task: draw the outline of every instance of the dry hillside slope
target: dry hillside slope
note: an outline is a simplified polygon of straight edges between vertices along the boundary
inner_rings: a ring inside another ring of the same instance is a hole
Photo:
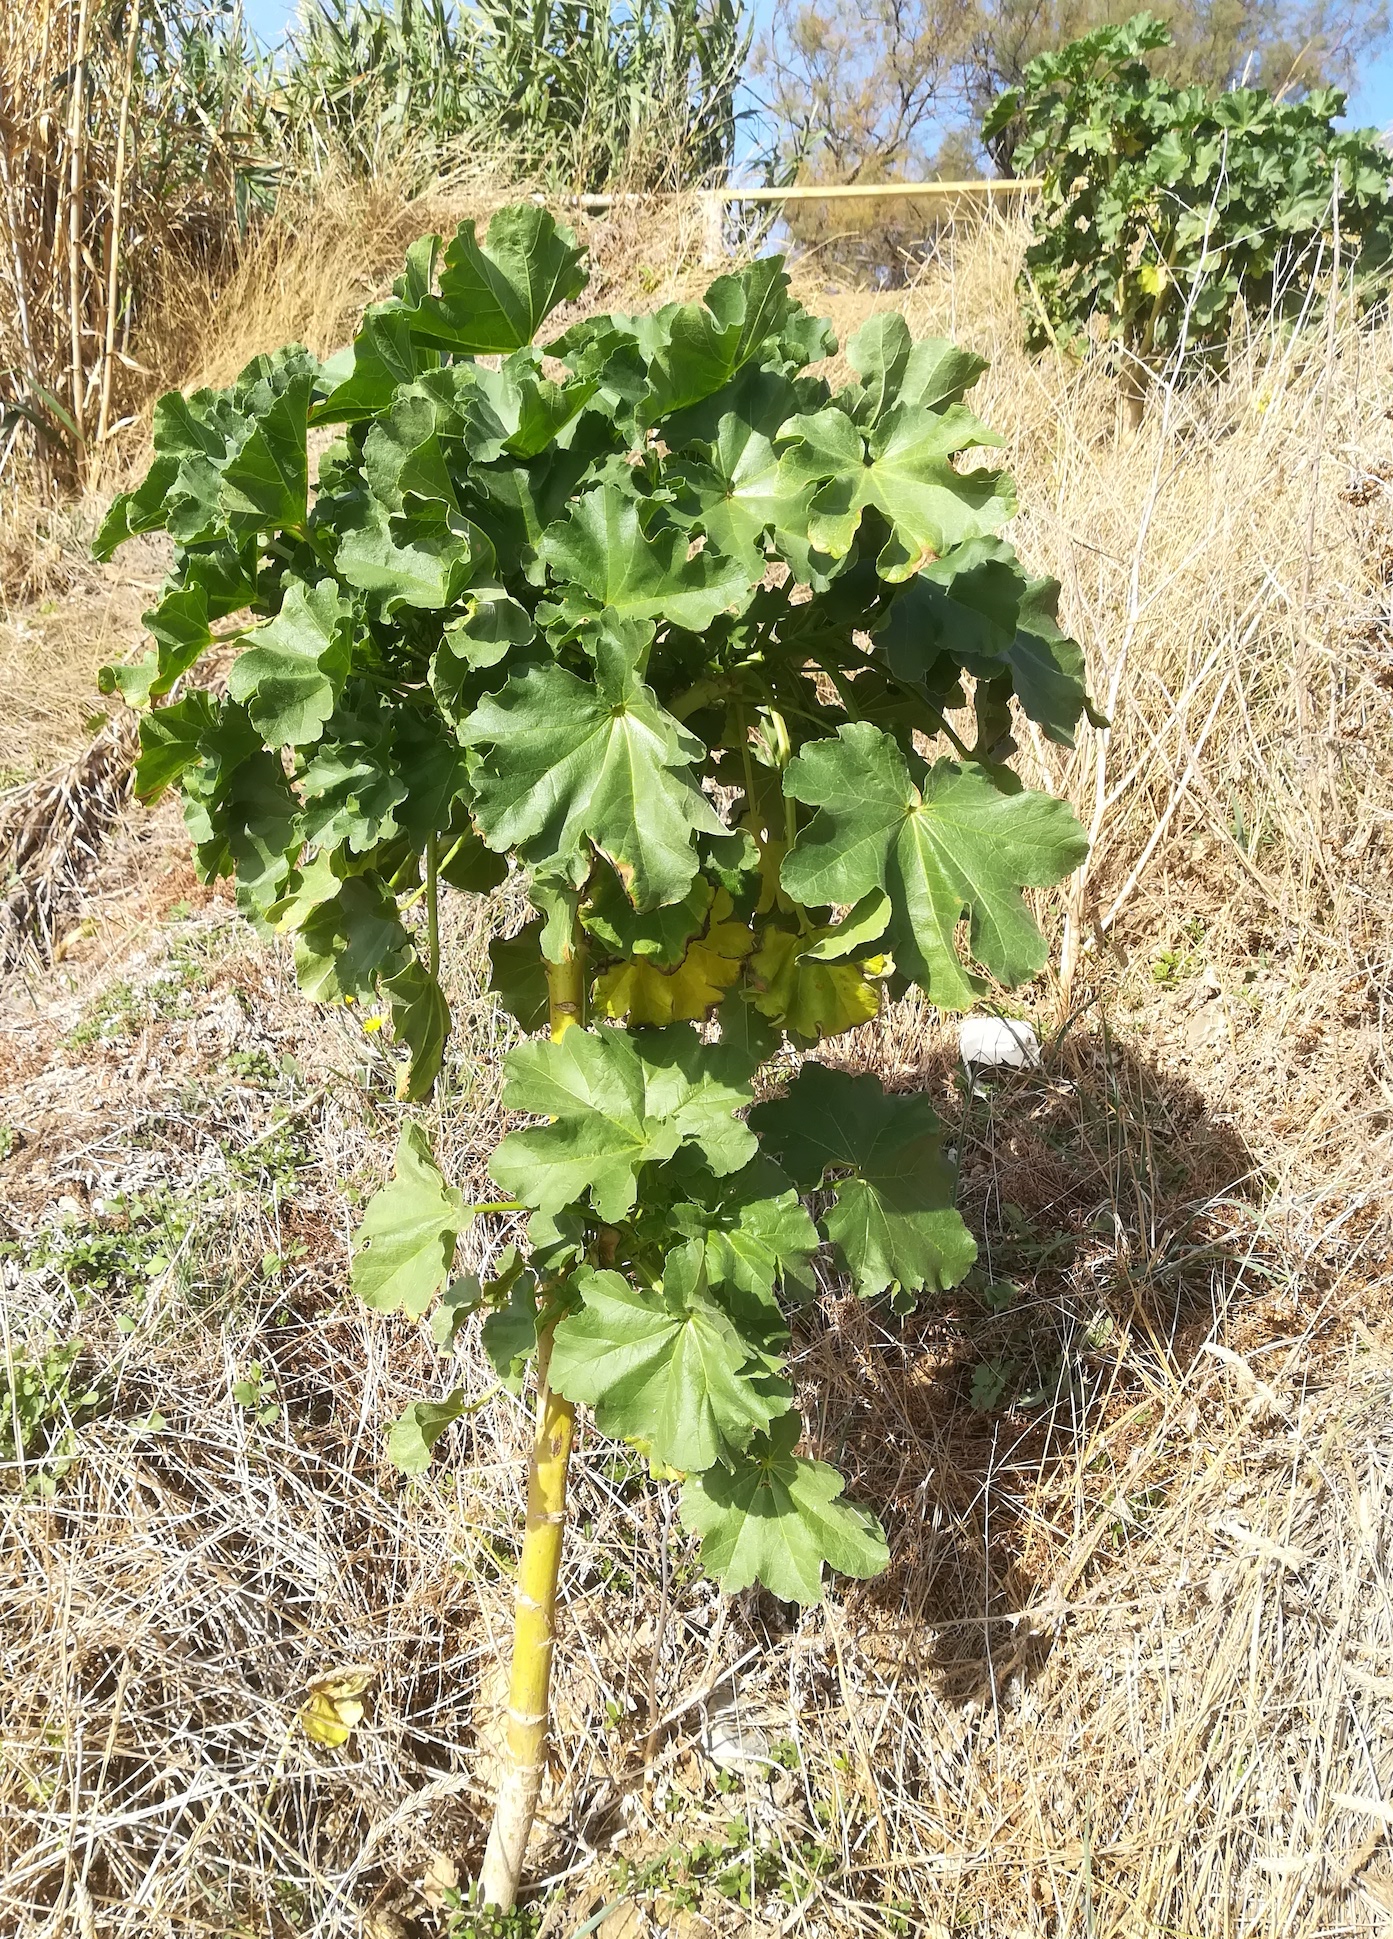
[[[1393,919],[1393,329],[1340,316],[1313,339],[1251,341],[1220,384],[1154,399],[1135,442],[1117,442],[1112,391],[1098,374],[1022,355],[1012,289],[1022,234],[1000,223],[959,239],[908,288],[871,297],[798,280],[843,336],[880,304],[991,357],[975,405],[1005,437],[1023,508],[1014,536],[1031,566],[1056,574],[1110,725],[1070,753],[1027,739],[1027,774],[1070,796],[1095,838],[1087,877],[1040,905],[1061,969],[1011,1001],[1042,1033],[1043,1065],[970,1092],[958,1076],[955,1027],[911,1000],[823,1054],[933,1091],[957,1129],[965,1210],[984,1260],[969,1287],[903,1323],[829,1285],[794,1342],[814,1433],[887,1519],[892,1570],[797,1617],[759,1595],[723,1602],[696,1573],[667,1491],[594,1434],[582,1435],[567,1561],[554,1766],[533,1855],[545,1932],[900,1935],[1352,1935],[1393,1930],[1393,1650],[1389,992]],[[37,1467],[16,1473],[13,1423],[0,1439],[0,1931],[38,1936],[443,1935],[486,1832],[526,1421],[472,1344],[448,1367],[420,1328],[364,1314],[346,1295],[346,1233],[385,1166],[399,1118],[385,1053],[348,1013],[313,1013],[219,891],[196,884],[172,807],[84,817],[82,764],[0,808],[72,830],[52,881],[54,962],[32,952],[7,981],[0,1030],[0,1162],[6,1195],[0,1343]],[[95,666],[135,638],[157,548],[102,576],[81,560],[91,510],[6,533],[0,647],[6,766],[17,783],[83,750]],[[226,380],[245,357],[294,335],[328,350],[435,211],[379,200],[264,244],[228,291],[185,298],[177,378]],[[487,928],[522,916],[508,889],[488,908],[453,905],[456,1036],[437,1128],[466,1188],[498,1132],[496,1066],[513,1028],[483,989]],[[593,227],[592,306],[635,307],[699,289],[698,219],[633,210]],[[383,1461],[382,1432],[406,1402],[461,1382],[479,1398],[427,1476],[406,1482]],[[315,1683],[360,1666],[365,1716],[341,1749],[313,1743],[296,1720]],[[506,1219],[474,1237],[482,1253],[508,1241]]]

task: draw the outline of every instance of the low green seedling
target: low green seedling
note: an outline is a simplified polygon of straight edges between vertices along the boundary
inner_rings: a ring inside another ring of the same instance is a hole
[[[90,1364],[82,1339],[59,1341],[51,1338],[12,1352],[0,1364],[0,1478],[32,1495],[50,1496],[80,1455],[78,1429],[104,1412],[109,1400],[106,1385],[86,1372]]]
[[[280,1419],[281,1411],[273,1378],[265,1373],[259,1362],[252,1362],[244,1376],[232,1383],[230,1391],[233,1401],[250,1415],[257,1426],[272,1426]]]

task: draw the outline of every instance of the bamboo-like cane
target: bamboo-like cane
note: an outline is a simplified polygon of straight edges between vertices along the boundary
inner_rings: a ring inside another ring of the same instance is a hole
[[[574,1423],[574,1405],[550,1390],[548,1376],[552,1337],[548,1328],[539,1335],[536,1428],[529,1461],[525,1533],[516,1586],[514,1639],[506,1727],[506,1758],[480,1881],[483,1900],[507,1910],[514,1904],[545,1771],[548,1738],[550,1678],[556,1627],[556,1598],[565,1527],[567,1475]],[[578,939],[565,963],[547,966],[551,1036],[554,1042],[584,1019],[585,947]]]
[[[9,158],[9,133],[4,121],[0,118],[0,193],[4,202],[4,222],[11,255],[10,273],[13,277],[13,298],[25,365],[26,384],[31,391],[38,375],[28,301],[29,272],[24,245],[24,227]]]
[[[98,420],[89,483],[95,491],[99,481],[110,414],[114,365],[115,341],[119,296],[120,238],[124,209],[132,99],[137,52],[142,18],[142,0],[131,0],[116,151],[113,170],[106,264],[105,316]]]
[[[68,268],[69,273],[68,304],[70,332],[71,384],[76,463],[80,471],[85,461],[85,433],[86,384],[82,358],[83,303],[82,248],[85,204],[86,112],[87,74],[91,0],[80,0],[69,125]]]

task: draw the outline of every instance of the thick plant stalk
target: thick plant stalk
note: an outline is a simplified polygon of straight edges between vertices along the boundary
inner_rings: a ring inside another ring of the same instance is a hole
[[[574,1405],[550,1389],[548,1375],[553,1335],[548,1327],[539,1334],[536,1430],[529,1460],[525,1533],[515,1593],[515,1628],[506,1725],[506,1756],[480,1881],[483,1900],[507,1911],[514,1904],[545,1771],[549,1716],[549,1691],[556,1622],[556,1598],[565,1527],[567,1474],[574,1424]],[[579,943],[565,962],[547,967],[551,1037],[557,1042],[569,1027],[584,1022],[584,948]]]

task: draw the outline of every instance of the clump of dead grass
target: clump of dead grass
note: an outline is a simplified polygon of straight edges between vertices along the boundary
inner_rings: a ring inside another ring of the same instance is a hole
[[[138,740],[134,718],[124,713],[105,725],[81,756],[0,797],[0,870],[7,885],[0,911],[0,963],[8,969],[29,958],[45,966],[52,961],[83,878],[95,862],[105,835],[120,817],[130,797]]]
[[[368,182],[330,174],[316,183],[312,201],[287,198],[279,216],[250,240],[230,277],[205,282],[185,278],[167,292],[156,332],[164,366],[182,387],[228,383],[252,356],[298,341],[322,357],[348,341],[366,304],[387,294],[410,244],[429,232],[449,236],[463,220],[474,220],[481,233],[498,208],[526,197],[526,189],[483,163],[476,171],[461,167],[423,192],[410,193],[387,175]],[[662,200],[632,197],[600,216],[567,206],[558,212],[591,251],[591,281],[577,304],[551,320],[557,332],[572,318],[620,301],[661,302],[704,288],[700,267],[704,215],[696,195]]]

